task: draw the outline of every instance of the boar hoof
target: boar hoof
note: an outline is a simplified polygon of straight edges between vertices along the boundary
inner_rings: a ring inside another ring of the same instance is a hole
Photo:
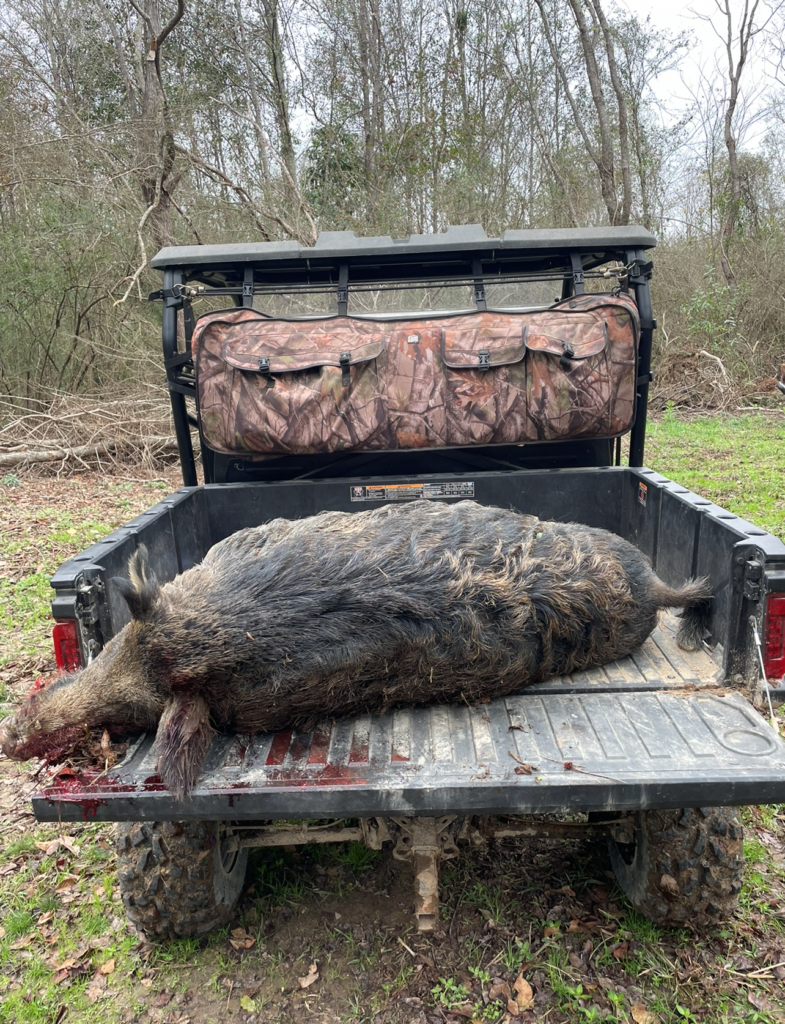
[[[129,921],[150,939],[200,936],[231,921],[244,882],[248,851],[244,849],[229,853],[222,847],[218,822],[118,823],[116,841],[120,888]]]
[[[687,928],[697,932],[702,932],[730,919],[735,912],[743,877],[743,831],[737,807],[705,807],[691,809],[642,811],[635,814],[635,833],[631,844],[610,840],[610,856],[616,878],[636,910],[659,926]]]

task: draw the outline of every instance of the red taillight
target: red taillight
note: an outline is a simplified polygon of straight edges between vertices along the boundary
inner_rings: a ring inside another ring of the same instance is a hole
[[[763,656],[766,675],[768,680],[781,680],[785,674],[785,594],[769,594],[767,601],[765,631],[763,642]]]
[[[76,621],[72,619],[58,620],[53,630],[53,638],[57,667],[62,671],[72,672],[82,667],[82,661],[78,638]]]

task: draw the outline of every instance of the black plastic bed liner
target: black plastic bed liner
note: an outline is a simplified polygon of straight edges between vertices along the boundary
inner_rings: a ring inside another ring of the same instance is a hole
[[[152,736],[141,737],[116,769],[100,774],[63,772],[32,800],[38,820],[241,820],[409,815],[536,813],[567,811],[619,811],[659,807],[734,805],[785,801],[785,744],[740,693],[715,684],[716,668],[707,654],[686,655],[674,646],[671,617],[634,655],[601,668],[527,688],[520,694],[473,707],[437,706],[325,723],[311,733],[288,731],[251,737],[219,735],[208,753],[201,779],[187,802],[175,802],[156,774]]]

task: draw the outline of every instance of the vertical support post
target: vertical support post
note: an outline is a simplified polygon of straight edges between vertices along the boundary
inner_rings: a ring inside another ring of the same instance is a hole
[[[472,260],[472,273],[474,277],[474,299],[478,310],[483,311],[487,309],[486,297],[484,285],[482,278],[482,269],[481,260],[479,258]]]
[[[167,369],[167,381],[169,388],[173,419],[184,486],[196,486],[198,482],[196,472],[193,448],[184,394],[174,390],[176,369],[171,366]],[[183,272],[170,269],[165,269],[163,277],[164,305],[162,317],[162,342],[164,359],[167,363],[177,355],[177,312],[182,304],[182,300],[172,295],[172,290],[183,283]]]
[[[644,455],[649,386],[651,375],[651,359],[653,332],[656,327],[656,322],[653,318],[649,285],[651,273],[651,265],[646,262],[644,250],[637,250],[628,254],[629,278],[633,288],[640,318],[641,329],[638,362],[634,425],[631,432],[629,462],[629,467],[640,467],[644,465]]]
[[[339,277],[337,295],[337,309],[338,315],[347,315],[348,311],[348,262],[341,262],[339,265]]]

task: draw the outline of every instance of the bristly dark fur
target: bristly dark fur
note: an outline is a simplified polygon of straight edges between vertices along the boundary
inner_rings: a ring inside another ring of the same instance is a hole
[[[155,742],[158,759],[158,770],[164,783],[177,799],[183,799],[192,789],[199,775],[204,757],[215,733],[210,724],[210,710],[205,700],[197,694],[185,694],[176,692],[162,714],[159,724]]]
[[[111,703],[114,718],[145,720],[156,713],[160,769],[171,789],[182,796],[192,788],[213,727],[245,733],[311,727],[321,720],[406,705],[477,701],[511,693],[530,683],[600,665],[633,652],[654,629],[659,607],[694,606],[682,622],[681,641],[695,644],[707,625],[708,582],[694,580],[675,590],[658,579],[644,555],[617,535],[575,524],[559,524],[467,501],[452,504],[419,501],[360,513],[326,513],[298,521],[278,520],[236,533],[210,550],[202,563],[160,588],[145,567],[141,549],[133,564],[129,605],[134,619],[72,683],[80,694],[80,722],[89,696],[95,706],[90,724],[100,724]],[[46,715],[38,714],[39,729],[46,729]]]

